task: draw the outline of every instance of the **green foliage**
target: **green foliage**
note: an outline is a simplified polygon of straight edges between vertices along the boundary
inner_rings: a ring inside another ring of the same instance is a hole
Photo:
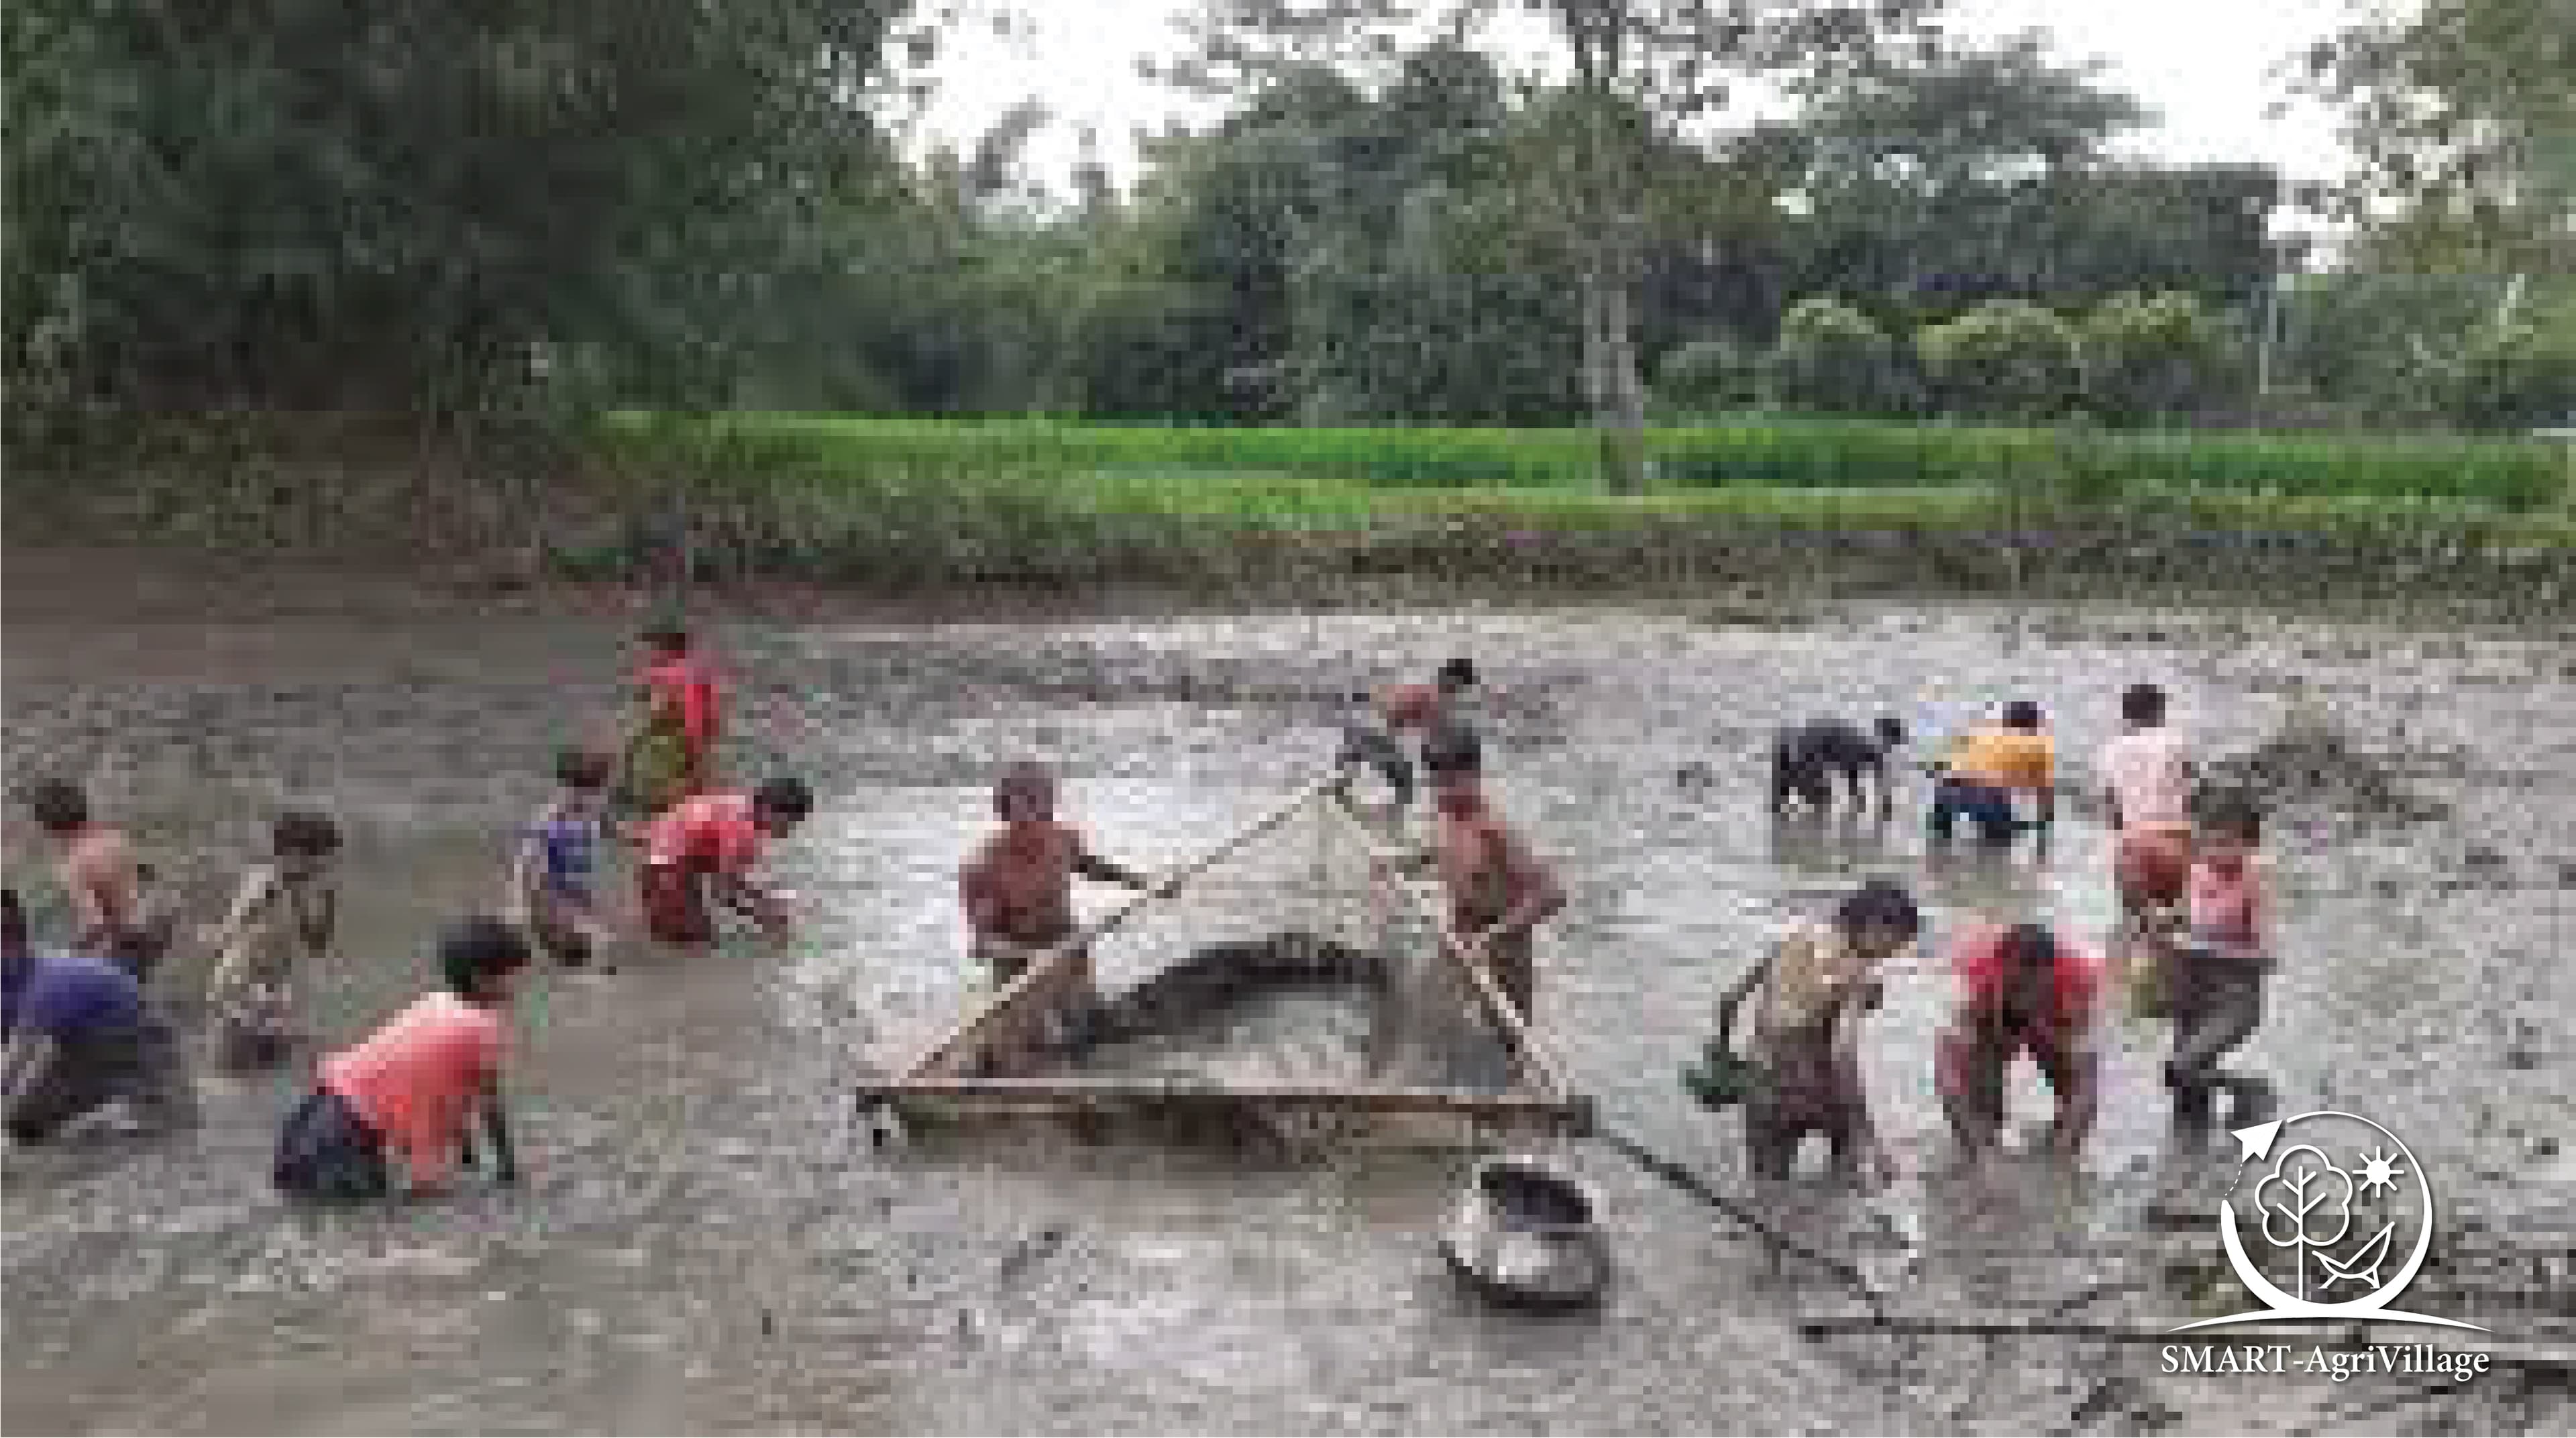
[[[1757,405],[1764,395],[1764,356],[1731,339],[1720,337],[1691,341],[1668,352],[1658,372],[1657,396],[1667,408],[1684,413],[1709,414]]]
[[[1894,342],[1873,320],[1853,307],[1818,296],[1801,302],[1787,312],[1769,364],[1771,393],[1783,406],[1816,412],[1881,413],[1897,408],[1901,372]]]
[[[2472,339],[2449,376],[2447,400],[2452,417],[2465,427],[2487,431],[2576,426],[2576,311],[2538,323],[2521,322],[2488,329]]]
[[[2087,396],[2096,412],[2126,422],[2183,420],[2214,411],[2242,386],[2243,348],[2227,325],[2187,293],[2170,292],[2150,297],[2132,293],[2114,297],[2085,320],[2082,333]]]
[[[1921,358],[1945,408],[1951,413],[2012,419],[2028,422],[2054,420],[2068,412],[2082,392],[2083,372],[2079,341],[2071,326],[2051,312],[2021,301],[1996,301],[1954,320],[1922,330],[1916,339]]]
[[[2218,494],[2458,500],[2523,510],[2551,500],[2563,483],[2563,457],[2552,445],[2528,440],[2396,439],[2172,432],[2088,433],[1843,421],[1797,421],[1651,430],[1647,447],[1668,490],[2044,488],[2078,465],[2092,487],[2128,496]],[[1595,469],[1594,437],[1582,429],[1139,428],[1030,422],[951,423],[796,414],[737,414],[684,424],[630,413],[610,425],[619,444],[641,458],[710,444],[804,456],[841,472],[899,475],[911,484],[979,483],[990,476],[1029,476],[1081,496],[1100,486],[1180,487],[1254,480],[1298,493],[1317,481],[1385,489],[1588,489]]]

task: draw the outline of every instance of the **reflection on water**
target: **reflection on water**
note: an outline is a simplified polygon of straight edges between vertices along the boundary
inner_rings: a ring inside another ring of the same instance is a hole
[[[798,696],[796,721],[748,715],[746,766],[813,773],[826,805],[778,863],[809,920],[789,951],[646,958],[612,977],[550,977],[523,1006],[519,1079],[530,1188],[420,1209],[308,1218],[281,1212],[263,1189],[272,1126],[291,1075],[211,1096],[204,1132],[178,1143],[11,1155],[6,1426],[34,1431],[2033,1429],[2059,1425],[2106,1371],[2154,1382],[2150,1349],[2107,1354],[2039,1341],[2002,1376],[1965,1348],[1812,1345],[1790,1323],[1802,1312],[1839,1311],[1837,1291],[1594,1148],[1570,1154],[1603,1189],[1626,1270],[1600,1322],[1532,1328],[1473,1308],[1442,1278],[1429,1246],[1455,1164],[1385,1155],[1250,1167],[1226,1155],[952,1134],[910,1156],[872,1147],[844,1097],[861,1069],[904,1064],[968,1003],[953,865],[989,819],[983,788],[998,761],[1040,756],[1067,773],[1066,809],[1120,857],[1150,869],[1192,854],[1309,775],[1352,677],[1423,671],[1463,647],[1508,689],[1516,672],[1545,675],[1544,704],[1497,707],[1546,744],[1499,747],[1498,803],[1560,867],[1575,894],[1541,947],[1539,1021],[1575,1072],[1622,1126],[1730,1185],[1739,1165],[1733,1117],[1690,1106],[1672,1078],[1706,1036],[1716,995],[1786,926],[1873,874],[1917,889],[1929,926],[1920,953],[1897,965],[1864,1071],[1900,1156],[1919,1169],[1943,1156],[1930,1039],[1953,999],[1944,957],[1961,925],[1979,916],[2040,918],[2106,932],[2108,839],[2071,817],[2045,853],[1925,842],[1919,783],[1886,823],[1850,815],[1773,823],[1757,749],[1770,728],[1817,711],[1902,713],[1919,733],[1954,728],[2006,688],[2047,702],[2071,755],[2111,732],[2119,688],[2155,677],[2219,747],[2269,731],[2280,701],[2243,677],[2221,677],[2180,622],[2161,647],[2025,642],[1998,669],[1993,625],[1972,612],[1796,633],[1704,629],[1627,615],[1252,618],[1158,627],[741,630],[723,637],[745,686]],[[490,901],[499,833],[543,796],[547,755],[579,715],[606,711],[613,635],[420,624],[388,646],[381,625],[238,642],[221,674],[155,658],[137,633],[116,650],[157,677],[69,682],[87,637],[76,625],[6,697],[12,771],[45,765],[99,777],[100,798],[163,847],[211,904],[286,774],[351,830],[345,932],[321,1026],[345,1040],[427,982],[425,944],[437,918]],[[2248,1058],[2299,1104],[2336,1097],[2405,1134],[2450,1187],[2446,1201],[2507,1208],[2563,1178],[2571,1067],[2501,1061],[2530,1015],[2565,1014],[2564,890],[2543,885],[2447,891],[2432,881],[2473,844],[2540,868],[2576,853],[2565,770],[2497,784],[2475,777],[2564,746],[2570,687],[2560,666],[2503,642],[2425,656],[2396,680],[2367,668],[2390,647],[2361,641],[2335,664],[2231,641],[2229,674],[2274,666],[2348,686],[2346,710],[2368,728],[2402,714],[2423,741],[2472,760],[2451,784],[2459,819],[2361,844],[2302,844],[2287,826],[2276,856],[2285,971]],[[2147,1323],[2180,1299],[2158,1290],[2134,1218],[2163,1149],[2162,1028],[2111,1019],[2105,1112],[2087,1175],[2012,1162],[1972,1179],[1910,1182],[1892,1199],[1921,1223],[1905,1296],[1917,1311],[2023,1314],[2109,1286],[2121,1291],[2087,1317]],[[1140,937],[1121,963],[1273,921],[1251,889]],[[1815,1240],[1859,1249],[1869,1215],[1810,1184],[1779,1201]],[[2534,681],[2409,704],[2450,666],[2518,669]],[[2024,1072],[2016,1113],[2037,1120],[2047,1096]]]

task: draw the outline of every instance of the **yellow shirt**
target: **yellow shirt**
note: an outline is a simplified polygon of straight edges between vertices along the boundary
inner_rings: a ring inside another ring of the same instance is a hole
[[[2036,791],[2053,786],[2054,742],[2047,734],[1994,729],[1974,731],[1959,741],[1950,758],[1950,770],[1956,777],[2005,788]]]

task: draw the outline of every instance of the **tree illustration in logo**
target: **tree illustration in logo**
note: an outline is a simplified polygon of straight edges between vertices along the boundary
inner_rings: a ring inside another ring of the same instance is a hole
[[[2332,1163],[2319,1149],[2302,1144],[2282,1152],[2272,1172],[2261,1181],[2254,1198],[2262,1214],[2262,1234],[2271,1247],[2294,1249],[2298,1263],[2296,1297],[2307,1299],[2306,1279],[2308,1250],[2330,1248],[2343,1240],[2351,1225],[2352,1176]]]

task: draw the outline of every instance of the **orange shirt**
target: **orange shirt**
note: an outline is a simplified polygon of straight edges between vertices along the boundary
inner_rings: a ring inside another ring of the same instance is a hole
[[[433,1183],[445,1177],[455,1161],[462,1136],[487,1085],[496,1074],[507,1042],[501,1014],[442,991],[425,995],[360,1044],[324,1058],[318,1066],[321,1086],[343,1099],[383,1139],[416,1182]]]
[[[1972,732],[1958,742],[1950,758],[1951,772],[1959,778],[2003,788],[2033,791],[2047,790],[2053,784],[2054,743],[2047,734],[1983,728]]]
[[[645,863],[649,866],[672,866],[704,870],[738,877],[747,874],[760,855],[764,837],[752,818],[753,799],[747,794],[734,792],[698,795],[683,801],[649,824],[645,838]]]

